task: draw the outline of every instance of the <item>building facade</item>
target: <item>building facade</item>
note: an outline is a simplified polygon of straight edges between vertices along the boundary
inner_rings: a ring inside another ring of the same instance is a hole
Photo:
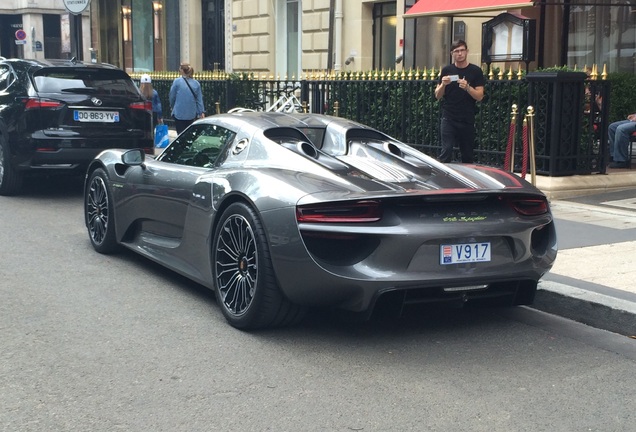
[[[111,63],[132,72],[176,70],[182,60],[191,63],[196,70],[219,70],[289,78],[316,71],[363,71],[374,70],[439,68],[448,62],[451,42],[460,38],[468,41],[471,63],[482,64],[484,48],[483,25],[504,13],[532,21],[534,27],[532,60],[523,65],[528,68],[563,66],[607,65],[609,71],[636,72],[636,5],[636,0],[617,1],[603,0],[466,0],[450,2],[436,2],[429,0],[91,0],[87,10],[79,16],[68,14],[61,0],[3,0],[0,4],[0,56],[29,58],[75,57]],[[451,4],[454,10],[446,10],[443,6]],[[507,68],[511,61],[500,61]]]
[[[80,15],[75,15],[68,13],[62,0],[1,0],[0,5],[0,56],[7,58],[32,58],[36,59],[53,58],[65,58],[90,56],[91,39],[90,33],[84,30],[92,28],[89,13],[85,12]]]

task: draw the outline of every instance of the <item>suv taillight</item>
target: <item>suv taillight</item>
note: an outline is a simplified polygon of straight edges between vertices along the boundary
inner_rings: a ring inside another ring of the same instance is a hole
[[[35,98],[28,98],[24,100],[26,110],[39,109],[54,109],[62,107],[63,103],[59,101],[49,99]]]
[[[150,101],[143,101],[145,102],[140,102],[130,103],[129,108],[137,110],[145,110],[151,112],[152,112],[152,102]]]

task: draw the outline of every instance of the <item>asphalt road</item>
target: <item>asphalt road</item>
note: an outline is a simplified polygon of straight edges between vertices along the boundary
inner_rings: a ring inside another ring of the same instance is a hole
[[[443,310],[413,313],[399,321],[377,319],[365,324],[346,324],[325,311],[314,312],[301,326],[251,333],[238,332],[226,324],[210,291],[129,252],[107,257],[92,251],[83,222],[81,184],[77,181],[48,180],[30,184],[25,196],[0,199],[0,431],[534,431],[633,431],[636,418],[636,341],[528,308],[472,310]]]

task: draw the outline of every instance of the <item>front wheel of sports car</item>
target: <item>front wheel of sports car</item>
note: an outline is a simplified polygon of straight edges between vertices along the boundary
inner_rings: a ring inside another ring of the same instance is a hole
[[[96,169],[90,176],[85,193],[85,218],[90,240],[94,249],[98,252],[105,254],[114,252],[118,246],[116,241],[112,197],[109,189],[107,176],[104,170],[100,169]]]
[[[234,203],[227,208],[222,215],[215,234],[213,246],[213,260],[215,283],[215,293],[223,314],[228,322],[234,327],[245,330],[293,324],[301,320],[304,314],[304,309],[285,298],[279,289],[273,269],[265,232],[257,216],[251,208],[241,203]]]

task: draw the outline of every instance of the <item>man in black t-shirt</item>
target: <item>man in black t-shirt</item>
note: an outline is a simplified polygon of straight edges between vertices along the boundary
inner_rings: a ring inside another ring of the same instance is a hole
[[[441,72],[441,79],[435,90],[435,96],[437,100],[442,99],[442,118],[440,127],[442,150],[439,156],[439,160],[444,163],[451,162],[453,149],[455,146],[459,147],[462,163],[473,163],[473,150],[475,139],[475,129],[474,124],[476,105],[476,101],[481,101],[484,96],[485,79],[481,68],[467,61],[468,49],[465,41],[460,40],[453,43],[451,47],[451,52],[453,63],[444,67]]]

